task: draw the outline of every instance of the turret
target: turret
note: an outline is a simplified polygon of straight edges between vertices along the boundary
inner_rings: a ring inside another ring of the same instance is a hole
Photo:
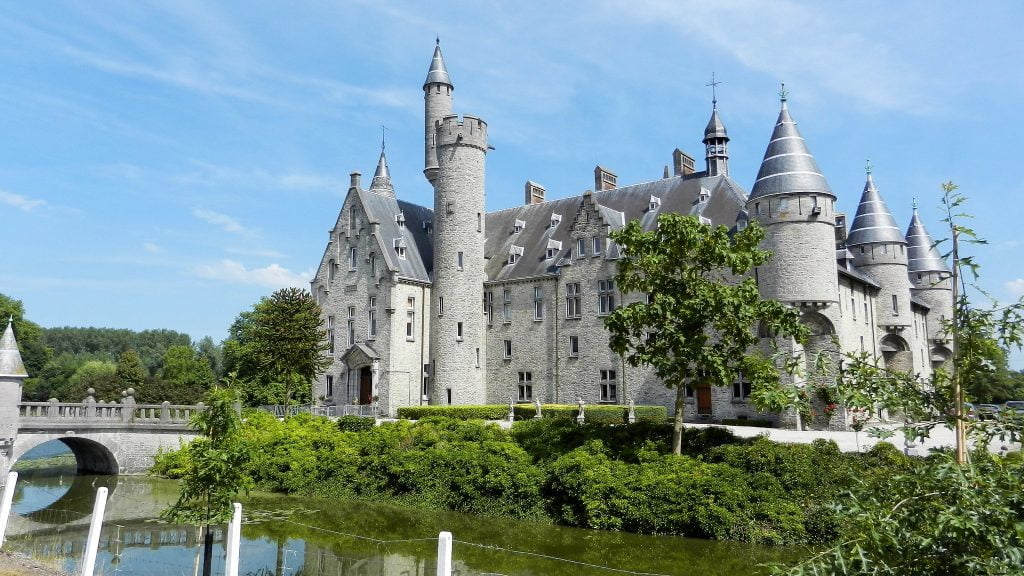
[[[437,404],[481,404],[485,402],[484,368],[485,364],[485,318],[480,312],[483,284],[486,278],[484,271],[485,156],[488,148],[486,123],[480,119],[467,115],[461,120],[456,116],[448,116],[439,121],[434,132],[437,149],[437,165],[434,202],[434,267],[431,294],[430,346],[432,377],[431,402]]]
[[[942,346],[938,351],[933,349],[932,360],[940,362],[948,358],[948,349],[944,346],[950,340],[943,329],[943,324],[952,319],[953,311],[952,286],[952,273],[937,249],[921,221],[915,204],[912,217],[906,235],[908,263],[907,269],[912,293],[928,304],[930,308],[927,318],[927,329],[930,346]]]
[[[835,196],[817,165],[788,110],[784,89],[781,95],[781,110],[746,206],[748,215],[766,229],[762,248],[773,253],[770,262],[756,270],[760,293],[766,298],[801,306],[823,308],[838,301],[838,292],[835,256]]]
[[[869,165],[867,169],[867,178],[856,214],[851,224],[846,242],[848,250],[853,256],[854,266],[877,282],[880,287],[876,300],[875,324],[891,332],[898,332],[912,324],[910,296],[910,286],[907,280],[907,242],[900,231],[874,183]]]
[[[728,146],[729,138],[723,123],[717,112],[717,101],[713,99],[713,107],[712,114],[704,133],[703,142],[706,148],[706,167],[708,176],[728,176]]]
[[[13,330],[13,318],[9,318],[7,327],[0,338],[0,441],[6,445],[16,437],[19,424],[19,405],[21,398],[23,382],[28,375],[23,364]],[[0,472],[6,472],[3,452],[0,452]]]
[[[391,179],[384,150],[382,149],[377,167],[373,177],[369,191],[381,195],[391,197],[395,197],[395,193]]]
[[[438,168],[435,138],[435,129],[437,122],[452,114],[452,96],[453,86],[445,65],[439,45],[438,38],[428,73],[423,87],[425,103],[425,163],[424,174],[430,183],[434,185]]]

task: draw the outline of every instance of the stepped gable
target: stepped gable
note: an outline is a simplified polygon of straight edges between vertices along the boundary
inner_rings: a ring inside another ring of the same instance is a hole
[[[745,192],[737,183],[724,176],[697,178],[683,178],[675,177],[534,204],[524,205],[486,214],[485,270],[488,280],[508,280],[532,278],[554,274],[560,266],[572,265],[576,259],[576,242],[571,233],[573,219],[588,195],[605,225],[617,230],[635,218],[647,230],[653,230],[658,213],[675,212],[697,216],[714,225],[723,225],[733,229],[746,201]],[[508,255],[513,246],[524,248],[522,256],[516,264],[508,265]],[[560,242],[562,249],[554,258],[547,258],[548,239]],[[611,244],[601,257],[616,257],[618,248]],[[552,214],[562,215],[561,222],[552,227]],[[592,247],[588,238],[587,258],[591,257]],[[657,206],[652,210],[652,197],[659,199]],[[523,224],[521,231],[515,232],[517,221]],[[706,195],[705,201],[700,201],[702,194]]]
[[[846,242],[848,246],[855,246],[873,243],[907,243],[904,238],[876,187],[869,172],[856,214],[849,231]]]
[[[8,324],[0,340],[0,377],[27,377],[27,372],[23,363],[15,337],[12,324],[12,319],[9,319]]]
[[[950,273],[949,267],[937,249],[934,242],[920,220],[915,206],[906,235],[906,241],[908,245],[908,273],[936,272]]]
[[[433,266],[433,251],[432,238],[423,224],[433,222],[433,211],[425,207],[397,199],[393,196],[379,194],[359,189],[358,193],[369,222],[379,224],[378,235],[382,253],[390,269],[397,271],[400,277],[430,283],[430,276]],[[406,249],[406,258],[402,259],[397,256],[394,244],[395,240],[404,241]],[[401,213],[404,218],[404,228],[398,225],[397,216]]]
[[[777,195],[798,193],[811,194],[820,194],[835,197],[789,113],[784,96],[781,110],[750,195],[750,200]]]

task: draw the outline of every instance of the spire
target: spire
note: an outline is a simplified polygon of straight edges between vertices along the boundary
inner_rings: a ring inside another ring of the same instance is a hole
[[[872,169],[869,161],[866,167],[866,182],[855,217],[852,221],[847,239],[847,246],[853,246],[881,242],[906,243],[895,222],[873,181],[872,174]]]
[[[758,174],[750,194],[749,200],[782,194],[817,194],[835,197],[815,161],[788,110],[786,102],[788,94],[784,87],[780,92],[781,109]]]
[[[23,364],[13,330],[13,317],[9,317],[8,324],[0,340],[0,378],[7,377],[17,377],[22,378],[28,375]]]
[[[379,194],[394,197],[395,193],[391,179],[383,144],[377,167],[373,177],[369,191]]]
[[[935,244],[919,218],[915,200],[912,218],[908,227],[906,235],[906,241],[908,245],[908,272],[912,273],[929,272],[943,272],[947,273],[951,271],[935,246]]]
[[[717,100],[716,87],[723,82],[717,81],[713,72],[711,81],[705,85],[712,87],[713,94],[713,98],[712,102],[713,106],[711,117],[705,129],[703,143],[707,144],[710,139],[717,138],[723,138],[728,140],[726,129],[717,112]]]
[[[436,40],[435,49],[429,70],[425,81],[424,86],[437,83],[453,86],[445,65],[439,45],[439,36]]]

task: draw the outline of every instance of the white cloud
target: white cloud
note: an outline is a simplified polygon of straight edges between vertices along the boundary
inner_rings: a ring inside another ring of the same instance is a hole
[[[289,287],[308,288],[309,282],[308,278],[312,277],[313,271],[295,273],[275,263],[261,268],[247,268],[240,262],[228,259],[224,259],[217,263],[200,266],[196,271],[199,276],[210,279],[219,280],[230,283],[257,285],[275,289]]]
[[[25,196],[0,190],[0,203],[9,205],[27,212],[46,204],[44,200],[30,198]]]
[[[154,243],[150,242],[145,242],[142,247],[145,251],[152,254],[156,254],[162,252],[162,248],[158,245]]]
[[[1007,291],[1015,296],[1024,296],[1024,278],[1018,278],[1013,280],[1005,282],[1004,287]]]
[[[199,208],[194,208],[192,212],[197,217],[209,223],[220,227],[225,231],[233,233],[243,234],[249,232],[238,220],[230,216],[210,210]]]

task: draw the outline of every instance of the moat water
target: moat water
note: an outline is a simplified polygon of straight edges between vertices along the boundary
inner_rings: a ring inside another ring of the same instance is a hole
[[[588,530],[443,512],[426,512],[372,503],[348,502],[255,493],[243,500],[244,518],[239,573],[257,576],[305,575],[309,576],[348,575],[427,576],[435,574],[437,535],[442,530],[454,533],[453,566],[460,576],[492,574],[515,575],[643,574],[732,576],[768,573],[763,564],[792,560],[799,551],[726,542]],[[177,482],[147,477],[77,476],[72,469],[23,471],[16,493],[6,549],[17,550],[76,574],[82,557],[96,488],[106,485],[110,492],[97,562],[97,574],[193,575],[200,565],[200,539],[195,527],[166,524],[157,519],[160,511],[177,497]],[[215,528],[214,574],[223,574],[225,553],[222,527]]]

